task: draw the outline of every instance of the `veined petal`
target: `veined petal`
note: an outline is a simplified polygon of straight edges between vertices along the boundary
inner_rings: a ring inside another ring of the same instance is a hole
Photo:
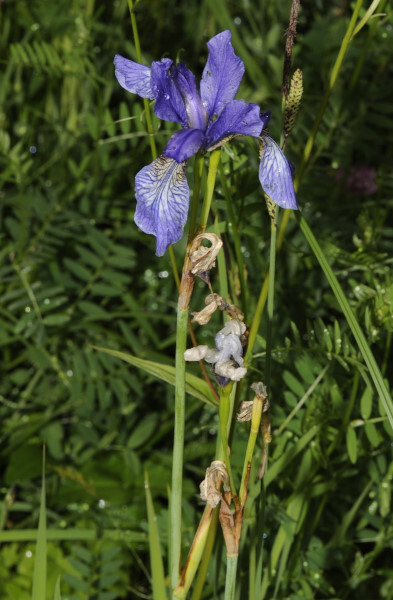
[[[134,219],[137,225],[146,233],[155,235],[157,239],[156,256],[162,256],[169,245],[178,241],[182,236],[184,226],[187,220],[189,201],[189,189],[185,173],[186,169],[186,162],[180,163],[169,157],[161,156],[137,173],[135,180],[135,193],[137,201],[137,206]]]
[[[192,128],[205,130],[207,123],[207,115],[200,96],[195,77],[191,71],[186,67],[185,63],[180,63],[171,70],[171,74],[183,98],[187,115],[188,126]]]
[[[233,99],[237,92],[245,69],[243,62],[239,57],[235,55],[231,42],[231,32],[227,30],[213,37],[207,44],[209,51],[208,59],[202,76],[201,85],[201,98],[209,117],[209,123],[216,116],[220,114],[226,104]]]
[[[130,92],[151,100],[155,97],[151,88],[150,82],[151,78],[151,70],[150,68],[123,57],[117,54],[114,59],[115,70],[115,74],[118,81],[123,88]]]
[[[188,125],[187,114],[183,98],[171,74],[171,69],[176,69],[171,59],[165,58],[160,61],[156,61],[152,63],[151,72],[151,85],[153,94],[156,101],[154,109],[155,113],[160,119],[178,123],[185,127]]]
[[[251,103],[249,104],[240,100],[231,100],[225,107],[219,116],[208,128],[206,132],[207,143],[208,147],[215,145],[221,139],[230,137],[232,135],[246,135],[254,137],[259,137],[269,118],[270,115],[261,115],[259,106]]]
[[[271,137],[264,132],[260,140],[263,145],[263,149],[260,163],[259,174],[260,182],[264,191],[271,199],[274,203],[283,208],[298,209],[298,206],[293,184],[290,164],[281,149]]]
[[[163,153],[164,156],[174,159],[178,162],[182,162],[186,160],[197,153],[204,143],[205,137],[203,131],[196,129],[182,129],[182,130],[175,132],[170,139]]]

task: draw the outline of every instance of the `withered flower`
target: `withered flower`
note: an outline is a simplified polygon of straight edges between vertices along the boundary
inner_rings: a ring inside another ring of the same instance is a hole
[[[229,477],[224,463],[218,460],[212,462],[210,467],[207,468],[205,478],[200,485],[200,493],[201,499],[214,508],[218,505],[222,498],[220,490],[222,485],[225,492],[230,491]]]

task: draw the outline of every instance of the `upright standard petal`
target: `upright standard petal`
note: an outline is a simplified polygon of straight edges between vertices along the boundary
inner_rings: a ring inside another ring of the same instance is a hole
[[[202,130],[196,129],[183,129],[174,133],[170,139],[162,155],[175,159],[178,162],[182,162],[186,160],[197,153],[200,148],[204,145],[205,136]]]
[[[182,236],[184,226],[187,220],[189,201],[189,189],[185,173],[186,169],[186,163],[180,163],[169,157],[160,156],[160,157],[139,171],[135,179],[135,193],[137,201],[137,206],[134,219],[137,225],[146,233],[155,235],[157,239],[156,256],[162,256],[169,245],[178,241]]]
[[[206,132],[206,136],[207,148],[214,146],[220,139],[227,139],[234,135],[245,135],[255,137],[259,137],[263,128],[269,119],[265,115],[261,115],[259,106],[251,103],[249,104],[240,100],[231,100],[225,107],[219,116],[208,128]]]
[[[154,109],[155,113],[160,119],[178,123],[184,127],[188,126],[187,114],[183,98],[175,82],[172,74],[172,70],[176,71],[176,67],[171,59],[165,58],[160,61],[156,61],[152,63],[151,72],[151,87],[156,101]]]
[[[239,57],[235,55],[231,42],[231,32],[227,30],[213,37],[207,44],[209,51],[208,59],[202,76],[201,85],[201,98],[209,117],[209,123],[216,116],[220,114],[226,104],[233,99],[237,92],[245,69],[243,62]]]
[[[202,102],[197,85],[195,77],[191,71],[186,67],[185,63],[180,63],[171,70],[171,74],[183,98],[187,115],[188,126],[191,128],[205,130],[207,123],[207,114]]]
[[[155,97],[151,88],[151,72],[150,68],[125,58],[120,55],[116,55],[114,59],[115,70],[115,74],[118,81],[123,88],[130,92],[151,100]]]
[[[291,168],[289,163],[281,149],[271,137],[264,132],[260,139],[263,147],[259,170],[259,176],[260,182],[264,191],[271,199],[275,203],[282,208],[291,209],[298,209],[298,205],[293,184]]]

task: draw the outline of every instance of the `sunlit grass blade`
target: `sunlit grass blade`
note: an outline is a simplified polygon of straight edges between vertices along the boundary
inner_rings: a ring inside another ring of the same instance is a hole
[[[114,350],[107,348],[92,346],[92,348],[116,357],[152,375],[175,386],[175,368],[170,365],[154,362],[139,358],[130,354]],[[219,406],[207,382],[194,375],[186,373],[186,392],[202,401],[215,406]]]
[[[56,582],[54,596],[54,600],[61,600],[60,580],[60,575],[59,575]]]
[[[363,17],[356,26],[352,34],[351,39],[364,27],[373,15],[377,8],[380,3],[380,0],[373,0],[373,1]]]
[[[145,493],[147,509],[149,538],[150,562],[152,580],[153,594],[153,600],[166,600],[167,596],[163,562],[157,521],[154,509],[153,502],[150,490],[147,471],[145,474]]]
[[[305,219],[299,212],[296,217],[300,225],[300,227],[325,274],[351,330],[354,336],[360,351],[367,366],[391,426],[393,427],[393,402],[382,375],[371,350],[348,301],[341,287],[320,246]]]
[[[47,561],[47,550],[46,527],[46,503],[45,480],[45,448],[44,446],[43,455],[42,480],[41,498],[36,548],[33,579],[32,600],[42,600],[46,598],[46,583]]]

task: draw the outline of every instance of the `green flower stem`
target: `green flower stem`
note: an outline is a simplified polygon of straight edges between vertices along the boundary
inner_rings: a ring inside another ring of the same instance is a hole
[[[178,306],[177,313],[176,347],[175,366],[176,370],[175,403],[174,441],[173,454],[172,473],[171,506],[170,559],[170,564],[171,584],[173,588],[177,585],[179,577],[181,556],[182,492],[183,462],[184,435],[185,423],[185,365],[184,354],[186,347],[188,316],[188,310],[183,310]]]
[[[188,279],[186,284],[190,290],[185,303],[180,294],[177,312],[176,349],[175,366],[176,371],[175,402],[174,447],[173,451],[171,504],[170,563],[170,578],[173,590],[178,583],[181,565],[181,538],[182,522],[181,515],[182,493],[183,459],[185,420],[185,365],[184,354],[186,347],[188,316],[188,303],[192,292],[193,282]],[[219,159],[221,151],[217,150],[211,153],[210,157],[205,196],[203,203],[199,227],[201,231],[205,230],[213,195]],[[193,189],[199,193],[199,186],[201,170],[201,162],[195,162],[197,187]],[[192,198],[191,215],[196,215],[195,205],[198,201],[198,196],[194,193]],[[187,263],[187,254],[185,260]]]
[[[194,164],[194,175],[193,194],[193,198],[197,199],[199,198],[201,179],[203,169],[204,161],[204,156],[199,153],[195,155]],[[196,227],[198,204],[197,200],[192,203],[190,214],[190,224],[189,228],[188,241],[190,242],[195,235]]]
[[[142,64],[142,58],[138,30],[134,10],[133,0],[128,0],[128,4],[130,15],[136,53],[138,63]],[[146,118],[147,129],[149,136],[149,141],[153,158],[153,161],[157,156],[157,151],[155,141],[153,134],[152,120],[151,118],[150,107],[148,99],[144,98],[143,100]]]
[[[255,343],[257,334],[259,329],[261,318],[268,294],[269,284],[269,271],[265,276],[258,299],[252,323],[250,328],[250,332],[248,342],[247,351],[245,357],[245,366],[247,367],[251,361],[253,348]]]
[[[251,464],[256,441],[260,431],[260,425],[263,408],[263,399],[256,394],[254,398],[251,420],[251,426],[245,457],[239,495],[240,502],[242,503],[243,501],[245,490],[245,486],[248,470],[248,465]]]
[[[225,587],[225,593],[224,600],[234,600],[235,596],[236,584],[236,577],[238,557],[237,555],[235,556],[227,556],[227,565]]]
[[[209,162],[208,174],[207,178],[205,194],[201,211],[199,227],[201,231],[205,231],[206,227],[212,199],[214,190],[218,166],[220,158],[220,154],[221,150],[218,149],[211,152]]]
[[[222,161],[220,161],[219,168],[220,176],[223,192],[226,202],[228,221],[228,230],[232,233],[237,264],[239,275],[240,286],[242,302],[242,308],[245,315],[245,319],[246,321],[247,299],[247,288],[244,275],[244,269],[243,256],[241,250],[241,243],[237,224],[232,205],[231,196],[226,182],[226,178]]]
[[[274,295],[275,275],[276,253],[276,244],[277,222],[277,218],[279,209],[276,205],[274,209],[274,214],[271,220],[271,237],[270,244],[269,267],[268,293],[267,300],[267,309],[268,321],[267,326],[266,349],[265,374],[265,384],[269,395],[270,391],[271,369],[272,341],[273,320],[274,310]]]
[[[393,403],[389,391],[386,386],[381,372],[371,351],[364,335],[360,327],[349,303],[340,285],[322,250],[302,214],[297,212],[296,217],[301,229],[314,253],[321,267],[325,274],[355,338],[360,351],[367,366],[385,410],[391,426],[393,427]]]
[[[237,498],[237,494],[232,473],[229,456],[228,443],[228,431],[229,431],[232,418],[234,394],[231,394],[233,388],[233,384],[229,383],[225,387],[220,389],[219,419],[220,423],[220,432],[222,448],[222,453],[225,465],[228,473],[232,496]]]

